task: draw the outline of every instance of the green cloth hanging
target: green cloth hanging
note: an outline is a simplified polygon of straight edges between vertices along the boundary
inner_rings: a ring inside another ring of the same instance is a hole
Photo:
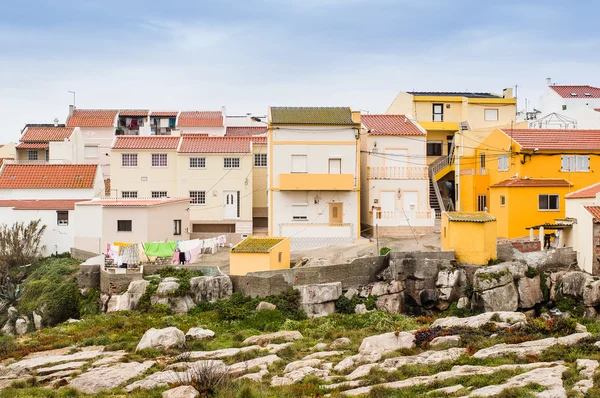
[[[167,242],[154,242],[144,243],[144,251],[147,256],[154,256],[164,258],[173,257],[177,244],[177,242],[171,241]]]

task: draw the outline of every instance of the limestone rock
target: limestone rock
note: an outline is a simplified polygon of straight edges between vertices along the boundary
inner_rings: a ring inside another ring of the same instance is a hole
[[[596,306],[600,304],[600,280],[596,280],[589,283],[584,287],[583,296],[583,301],[585,306],[591,307]]]
[[[271,383],[272,386],[277,386],[290,385],[302,380],[303,378],[307,376],[326,377],[329,373],[329,371],[320,369],[316,369],[312,367],[303,367],[288,373],[287,373],[282,377],[273,377]]]
[[[146,331],[136,348],[136,352],[145,349],[163,349],[178,348],[183,346],[185,342],[185,336],[182,331],[174,327],[167,327],[169,328],[159,329],[152,328]]]
[[[334,350],[337,349],[345,347],[351,344],[351,340],[349,338],[343,337],[335,340],[330,344],[329,348],[334,349]]]
[[[176,372],[172,370],[162,371],[153,373],[141,380],[136,381],[133,383],[128,385],[123,389],[127,392],[130,392],[136,389],[148,390],[157,387],[162,387],[179,382],[187,375],[187,372]]]
[[[304,360],[317,359],[321,359],[339,355],[343,354],[342,353],[341,351],[322,351],[310,354],[303,358]]]
[[[319,351],[324,350],[328,348],[328,345],[325,343],[317,343],[316,345],[311,348],[311,350],[315,351]]]
[[[272,333],[254,336],[249,337],[243,341],[242,345],[247,345],[256,344],[261,345],[268,344],[276,340],[292,341],[302,339],[303,337],[301,333],[297,331],[280,331]]]
[[[38,312],[33,311],[32,314],[32,316],[34,324],[36,330],[41,330],[43,326],[42,321],[42,316],[37,313]]]
[[[473,356],[474,358],[483,359],[493,357],[505,356],[509,354],[514,354],[520,357],[524,357],[530,355],[539,355],[549,348],[556,345],[573,345],[583,339],[591,336],[591,333],[577,333],[571,335],[558,338],[549,338],[516,344],[499,344],[477,351]]]
[[[8,319],[15,320],[17,320],[16,319],[18,315],[18,311],[15,307],[11,306],[10,306],[7,311],[8,315]]]
[[[180,386],[166,391],[162,393],[162,398],[194,398],[200,395],[196,389],[191,386]]]
[[[592,378],[596,370],[599,366],[599,362],[597,360],[583,359],[577,359],[576,361],[577,369],[580,370],[580,376],[582,376],[582,379],[576,382],[572,389],[577,392],[582,396],[585,396],[588,390],[592,388],[594,383]]]
[[[70,381],[69,386],[81,392],[89,394],[96,394],[102,391],[115,388],[127,381],[140,375],[154,365],[155,361],[146,361],[142,363],[135,362],[121,363],[110,366],[100,367],[91,369]]]
[[[439,292],[439,299],[443,301],[455,301],[464,293],[467,283],[466,272],[462,269],[447,269],[439,271],[436,285]]]
[[[365,355],[376,353],[383,354],[405,348],[414,348],[415,344],[415,337],[413,334],[405,332],[392,332],[364,338],[359,348],[359,353]]]
[[[284,370],[284,373],[289,373],[301,368],[308,367],[314,367],[319,365],[322,361],[323,360],[318,359],[314,358],[316,359],[310,359],[294,361],[287,364]]]
[[[519,279],[517,284],[518,288],[519,304],[519,308],[525,309],[534,307],[537,304],[543,302],[543,296],[542,291],[540,285],[540,277],[541,276],[537,275],[533,278],[523,277]]]
[[[474,282],[474,291],[480,292],[498,288],[513,283],[513,277],[505,263],[496,265],[481,267],[475,273],[473,278]]]
[[[498,311],[517,311],[519,300],[518,292],[511,280],[511,281],[505,285],[481,291],[474,292],[473,301],[474,307],[485,312]],[[491,282],[485,281],[486,286]],[[502,279],[506,279],[503,276]]]
[[[191,297],[186,295],[186,296],[177,297],[173,297],[169,298],[169,303],[173,311],[178,314],[185,314],[191,309],[195,307],[195,303]]]
[[[179,279],[175,277],[167,277],[162,280],[165,282],[179,282]]]
[[[461,341],[461,337],[458,335],[454,335],[450,336],[440,336],[433,339],[430,343],[430,347],[444,346],[449,347],[455,347],[459,345]]]
[[[428,391],[428,395],[433,394],[438,394],[451,395],[463,389],[463,385],[459,384],[453,386],[445,387],[433,390],[429,392]]]
[[[388,283],[386,282],[375,282],[372,287],[371,290],[371,295],[374,296],[380,296],[386,294],[387,294]]]
[[[191,278],[190,283],[191,291],[194,296],[195,304],[204,301],[212,302],[220,300],[229,299],[233,292],[233,285],[228,275],[219,275],[217,276],[204,276]]]
[[[379,310],[394,314],[402,313],[404,309],[404,293],[397,293],[393,294],[389,294],[381,295],[377,298],[376,307]]]
[[[189,340],[201,340],[213,338],[215,334],[212,330],[200,328],[190,328],[186,334],[185,335],[186,339]]]
[[[133,310],[138,309],[139,301],[145,292],[150,283],[148,280],[139,280],[138,281],[134,281],[129,284],[127,291],[120,295],[114,295],[109,297],[106,306],[106,312],[110,312],[128,310]]]
[[[565,273],[562,279],[562,294],[582,298],[583,298],[585,287],[593,282],[593,278],[588,274],[584,272],[578,271],[573,271]]]
[[[457,303],[457,308],[460,309],[466,308],[469,306],[470,302],[469,298],[467,297],[460,297]]]
[[[21,360],[7,366],[8,370],[16,372],[27,371],[46,365],[58,363],[93,359],[98,357],[104,355],[103,348],[105,347],[87,347],[79,352],[72,354],[64,354],[70,350],[68,349],[51,350],[46,352],[31,354]]]
[[[3,327],[2,326],[2,331],[4,334],[13,335],[16,333],[15,330],[13,322],[12,323],[9,319]]]
[[[526,317],[523,313],[517,312],[488,312],[473,316],[462,318],[454,317],[438,318],[432,323],[431,327],[441,327],[446,328],[458,326],[473,328],[479,328],[489,322],[490,322],[492,317],[497,316],[501,322],[513,325],[517,323],[526,321]]]
[[[30,322],[29,321],[26,317],[20,317],[15,321],[15,325],[14,328],[17,335],[21,336],[27,333],[29,326]]]
[[[344,292],[344,296],[349,299],[351,299],[359,294],[358,290],[354,288],[349,288],[345,294]]]
[[[342,286],[341,282],[333,282],[335,283],[303,285],[295,286],[294,288],[300,291],[300,305],[302,310],[306,312],[308,316],[315,317],[329,315],[335,312],[335,307],[334,302],[342,295]]]
[[[306,313],[308,317],[321,317],[330,315],[335,313],[335,301],[330,302],[317,304],[301,304],[300,308]]]
[[[180,284],[174,281],[164,281],[164,280],[160,282],[158,286],[155,294],[162,297],[167,296],[175,292],[180,286]]]
[[[536,384],[545,387],[544,394],[545,397],[566,397],[566,391],[563,386],[562,375],[568,368],[562,364],[554,367],[533,369],[525,373],[520,374],[509,379],[503,385],[493,385],[482,387],[471,392],[469,396],[478,397],[489,397],[496,396],[506,389],[524,387],[531,384]]]
[[[509,262],[503,263],[507,268],[513,277],[513,279],[520,279],[524,277],[528,269],[528,265],[524,263],[517,261],[511,261],[513,262]]]
[[[266,368],[267,366],[279,361],[282,359],[276,355],[268,355],[266,356],[260,357],[231,365],[228,368],[228,372],[231,376],[236,377],[242,375],[255,368]]]
[[[269,310],[274,310],[277,308],[276,305],[263,301],[261,301],[256,308],[256,311]]]
[[[355,307],[355,313],[358,314],[366,314],[368,311],[365,304],[357,304]]]
[[[68,370],[74,370],[82,368],[87,362],[79,361],[77,362],[70,362],[49,367],[43,368],[38,368],[36,371],[37,374],[40,375],[48,374]]]

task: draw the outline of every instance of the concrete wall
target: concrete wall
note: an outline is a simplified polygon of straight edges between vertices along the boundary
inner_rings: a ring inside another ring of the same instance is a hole
[[[84,262],[91,258],[98,256],[98,253],[91,252],[75,248],[71,248],[70,250],[71,254],[71,257],[80,261],[84,261]]]
[[[123,274],[118,274],[112,273],[107,271],[101,267],[100,270],[100,289],[102,293],[111,294],[118,294],[122,293],[127,290],[129,284],[133,281],[142,280],[142,273],[138,272],[127,273]]]

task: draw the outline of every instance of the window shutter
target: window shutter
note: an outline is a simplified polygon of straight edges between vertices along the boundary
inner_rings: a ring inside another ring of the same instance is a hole
[[[561,167],[562,171],[568,171],[569,163],[569,157],[564,155],[562,156],[561,157]]]
[[[588,155],[586,156],[582,156],[583,163],[582,166],[582,171],[586,171],[587,173],[590,169],[590,156]]]

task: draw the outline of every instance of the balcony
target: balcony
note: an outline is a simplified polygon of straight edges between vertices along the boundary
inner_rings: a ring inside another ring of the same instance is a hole
[[[377,225],[382,226],[434,226],[436,214],[434,209],[426,210],[380,210],[376,208],[372,212],[373,220]]]
[[[369,166],[367,169],[367,179],[403,180],[424,179],[428,179],[428,171],[427,167],[417,166]]]
[[[279,174],[279,190],[286,190],[313,191],[348,191],[357,189],[355,186],[354,174],[320,174],[298,173],[292,174]]]

